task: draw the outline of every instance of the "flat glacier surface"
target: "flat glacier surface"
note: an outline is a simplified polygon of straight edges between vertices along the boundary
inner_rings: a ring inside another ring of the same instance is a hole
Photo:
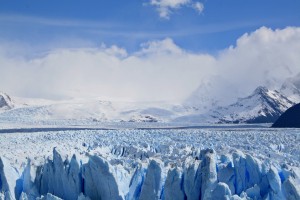
[[[40,161],[52,155],[52,150],[55,146],[60,152],[66,156],[70,156],[74,153],[84,160],[86,154],[93,154],[120,159],[125,156],[128,159],[135,155],[140,153],[147,158],[153,156],[162,158],[166,162],[175,162],[192,154],[202,149],[211,148],[215,150],[218,154],[226,154],[238,150],[264,160],[281,164],[286,163],[293,166],[300,166],[300,129],[280,129],[258,128],[215,128],[193,129],[151,129],[137,130],[133,129],[117,130],[84,130],[84,128],[77,130],[62,130],[58,128],[57,132],[54,128],[43,132],[24,132],[20,129],[11,133],[0,133],[0,140],[1,149],[0,156],[5,157],[13,163],[20,165],[29,157],[34,163]],[[126,149],[130,151],[125,155],[120,152]]]

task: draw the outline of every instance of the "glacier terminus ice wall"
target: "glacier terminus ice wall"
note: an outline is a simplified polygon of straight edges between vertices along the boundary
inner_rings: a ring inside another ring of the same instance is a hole
[[[101,156],[89,155],[87,162],[83,162],[74,156],[64,160],[58,151],[54,147],[52,159],[46,159],[45,163],[39,166],[33,166],[30,160],[21,172],[16,169],[4,158],[0,158],[0,199],[8,200],[13,199],[21,200],[34,199],[64,199],[69,200],[98,199],[105,200],[132,199],[149,200],[160,199],[171,200],[180,199],[197,200],[201,199],[212,200],[218,199],[222,200],[255,199],[263,199],[270,200],[283,199],[300,200],[299,187],[300,183],[298,175],[291,167],[285,166],[277,167],[263,163],[262,161],[247,154],[237,151],[229,155],[217,155],[215,151],[211,149],[202,150],[191,159],[187,159],[181,164],[166,164],[163,160],[153,156],[145,163],[131,163],[131,169],[123,167],[125,161],[107,160]],[[116,149],[111,152],[120,156],[126,156],[126,149],[120,150]],[[130,155],[135,156],[139,159],[139,155]]]

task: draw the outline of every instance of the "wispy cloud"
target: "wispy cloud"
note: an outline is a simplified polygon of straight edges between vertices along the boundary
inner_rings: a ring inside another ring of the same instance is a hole
[[[97,30],[93,29],[85,30],[85,32],[91,33],[97,35],[106,35],[123,37],[127,37],[137,39],[161,38],[172,37],[170,38],[186,37],[204,34],[219,33],[235,30],[246,28],[255,28],[259,26],[262,22],[253,21],[243,22],[235,22],[224,24],[225,23],[215,24],[208,24],[200,25],[196,27],[191,27],[183,29],[173,28],[166,30],[149,30],[145,31],[141,30],[134,30],[134,28],[131,30],[121,30],[117,31],[113,30],[104,30],[106,29]],[[272,21],[263,21],[267,24],[272,23]]]
[[[82,20],[72,20],[60,18],[49,18],[34,16],[24,15],[0,14],[0,26],[2,25],[9,24],[16,28],[21,24],[30,27],[34,25],[49,27],[52,33],[56,31],[61,27],[75,28],[77,29],[68,29],[72,31],[72,35],[79,35],[81,39],[88,36],[81,36],[83,34],[91,35],[98,38],[103,37],[118,37],[147,40],[170,37],[172,38],[194,36],[195,35],[223,32],[235,30],[242,28],[257,28],[261,23],[268,24],[272,24],[271,18],[269,21],[257,21],[239,22],[239,21],[228,23],[204,24],[191,27],[179,28],[168,27],[166,30],[162,26],[159,30],[147,27],[147,30],[141,29],[133,24],[128,24],[104,21]],[[189,3],[189,7],[193,7],[197,10],[203,9],[202,4],[200,3],[189,1],[185,1]],[[64,39],[68,40],[70,37],[70,32],[67,32],[68,37]],[[178,3],[175,2],[172,4],[175,9]],[[60,37],[65,37],[63,33],[59,32]],[[14,34],[19,34],[13,28]],[[4,31],[9,33],[9,28]],[[39,30],[45,30],[44,28]]]
[[[29,24],[34,24],[48,26],[67,27],[96,28],[113,28],[122,27],[122,25],[111,22],[105,22],[101,21],[101,22],[97,21],[87,20],[66,19],[58,18],[57,19],[53,18],[48,18],[36,16],[23,15],[11,14],[0,14],[0,22],[16,23]]]
[[[158,12],[160,17],[165,19],[169,19],[171,15],[174,10],[177,10],[183,7],[187,7],[188,6],[196,10],[199,14],[203,12],[204,8],[204,4],[202,3],[197,1],[195,2],[192,0],[150,0],[150,5],[155,6]]]

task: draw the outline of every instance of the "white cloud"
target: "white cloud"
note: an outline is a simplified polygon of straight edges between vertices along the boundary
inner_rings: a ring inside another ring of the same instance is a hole
[[[128,56],[128,54],[126,50],[126,49],[118,47],[119,46],[113,45],[112,46],[107,48],[105,45],[103,47],[102,45],[102,50],[109,55],[118,57],[123,58],[124,58]]]
[[[161,41],[153,41],[142,45],[141,50],[130,55],[124,49],[114,46],[88,49],[62,49],[52,51],[42,57],[31,59],[16,59],[0,53],[0,80],[1,90],[6,91],[7,93],[19,96],[30,96],[47,98],[52,97],[97,96],[106,99],[121,100],[136,100],[145,101],[152,100],[156,101],[163,100],[173,100],[177,101],[184,98],[193,91],[195,85],[198,85],[201,76],[201,71],[207,71],[206,67],[213,64],[214,60],[213,56],[187,53],[175,44],[172,40],[167,38]],[[198,65],[203,62],[203,67]]]
[[[199,2],[195,2],[193,5],[193,8],[200,14],[204,11],[204,7],[203,3]]]
[[[182,54],[183,52],[183,50],[174,43],[172,39],[168,38],[161,40],[152,41],[145,43],[141,44],[142,49],[138,52],[135,54],[140,55],[150,55],[157,54],[155,55],[164,54],[170,54],[168,55],[175,54]]]
[[[61,19],[48,18],[33,16],[28,15],[10,14],[0,14],[0,22],[18,23],[22,24],[26,24],[30,23],[31,24],[35,24],[47,26],[55,26],[60,27],[58,26],[67,27],[76,27],[95,28],[99,28],[104,29],[122,27],[122,25],[113,23],[114,22],[103,22],[87,20],[74,20],[59,18]]]
[[[230,83],[236,87],[239,96],[243,96],[249,94],[253,89],[259,85],[264,85],[274,89],[278,88],[287,77],[292,76],[300,72],[300,59],[299,55],[300,47],[300,28],[290,27],[274,30],[262,26],[261,28],[249,34],[247,33],[238,39],[235,47],[230,47],[224,50],[217,59],[218,67],[218,73],[227,79]]]
[[[204,9],[204,7],[203,3],[199,2],[193,2],[193,0],[150,0],[150,5],[155,6],[157,9],[161,18],[168,19],[170,18],[171,13],[175,10],[179,9],[184,6],[190,6],[194,8],[198,13],[202,13]]]
[[[300,72],[300,28],[290,27],[280,30],[273,30],[263,27],[251,33],[247,33],[240,37],[235,45],[223,50],[219,55],[215,56],[199,53],[191,53],[177,46],[172,39],[168,38],[158,41],[152,41],[142,44],[140,50],[134,53],[129,53],[124,49],[117,46],[107,47],[103,45],[99,48],[57,49],[46,53],[42,56],[31,58],[12,55],[13,50],[19,55],[23,53],[14,44],[12,49],[8,46],[0,45],[0,89],[10,94],[19,96],[53,98],[60,97],[95,96],[105,99],[148,101],[171,100],[180,101],[184,99],[205,80],[213,78],[217,87],[210,91],[210,94],[226,102],[230,102],[236,98],[247,95],[259,85],[266,85],[274,88],[279,87],[283,80]]]

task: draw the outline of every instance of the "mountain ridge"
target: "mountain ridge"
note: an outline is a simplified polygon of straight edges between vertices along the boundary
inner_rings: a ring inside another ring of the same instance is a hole
[[[263,86],[258,86],[251,95],[243,98],[239,98],[236,103],[234,103],[226,107],[220,107],[213,111],[213,116],[223,116],[220,118],[220,122],[231,123],[270,123],[274,121],[287,109],[295,103],[290,100],[281,94],[276,90],[270,90]]]

